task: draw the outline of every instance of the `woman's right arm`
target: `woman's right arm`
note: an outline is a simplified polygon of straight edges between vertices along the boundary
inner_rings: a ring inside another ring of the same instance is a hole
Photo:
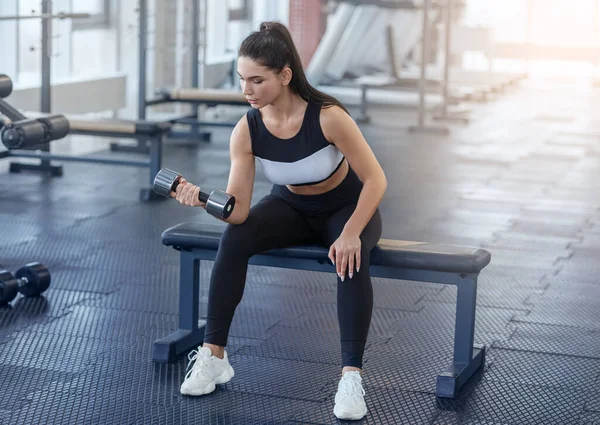
[[[232,131],[230,142],[230,155],[231,165],[226,192],[234,196],[236,200],[234,210],[227,220],[221,220],[232,224],[242,224],[247,218],[249,213],[255,176],[255,158],[252,152],[252,147],[248,124],[246,116],[243,116]]]

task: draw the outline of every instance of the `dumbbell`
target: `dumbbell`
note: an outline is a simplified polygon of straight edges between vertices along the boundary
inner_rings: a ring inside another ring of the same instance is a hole
[[[34,262],[21,267],[14,275],[6,270],[0,270],[0,306],[10,303],[16,297],[19,292],[26,297],[31,297],[39,295],[47,290],[50,285],[51,279],[48,269],[40,263]]]
[[[206,211],[210,214],[220,219],[227,219],[233,211],[235,204],[235,197],[220,190],[214,190],[209,194],[200,191],[198,200],[206,204]],[[154,191],[160,195],[170,198],[172,192],[175,192],[180,180],[182,176],[176,172],[163,167],[155,177],[153,187]]]

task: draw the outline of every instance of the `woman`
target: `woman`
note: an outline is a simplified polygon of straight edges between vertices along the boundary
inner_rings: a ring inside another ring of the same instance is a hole
[[[369,269],[369,254],[381,236],[382,223],[378,208],[387,186],[386,176],[357,126],[343,106],[334,98],[318,91],[308,83],[296,48],[288,29],[280,23],[265,22],[242,42],[239,50],[238,71],[243,92],[252,108],[238,123],[232,132],[230,144],[231,167],[227,189],[236,199],[236,205],[221,239],[210,281],[205,337],[202,347],[191,353],[190,362],[194,362],[181,387],[182,394],[201,395],[213,392],[216,384],[227,383],[235,375],[224,350],[235,310],[243,295],[249,257],[262,251],[318,241],[329,248],[329,256],[338,273],[338,312],[341,340],[342,374],[335,399],[334,414],[341,419],[361,419],[367,413],[361,376],[363,356],[372,314],[373,295]],[[255,158],[260,162],[266,176],[273,184],[272,192],[250,208],[255,173]],[[200,188],[182,179],[174,196],[180,203],[190,206],[206,206],[197,199]]]

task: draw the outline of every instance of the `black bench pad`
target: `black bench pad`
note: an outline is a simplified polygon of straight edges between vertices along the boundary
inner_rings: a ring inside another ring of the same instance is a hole
[[[489,252],[480,248],[440,244],[384,239],[380,239],[379,244],[371,251],[371,265],[456,273],[478,273],[490,262],[491,256]],[[194,222],[189,222],[176,225],[162,232],[162,244],[182,250],[203,249],[217,251],[223,228]],[[317,245],[301,245],[288,248],[271,250],[264,254],[272,256],[308,259],[312,259],[322,262],[328,262],[328,248]]]

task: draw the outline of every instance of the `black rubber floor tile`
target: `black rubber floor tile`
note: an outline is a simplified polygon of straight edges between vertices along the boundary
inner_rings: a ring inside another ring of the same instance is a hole
[[[458,418],[458,414],[454,412],[439,412],[437,416],[435,418],[431,425],[459,425],[462,423],[460,423]]]
[[[560,253],[548,252],[530,252],[524,253],[517,251],[506,249],[489,247],[485,249],[490,252],[495,265],[503,265],[507,267],[519,266],[524,267],[531,267],[541,269],[546,269],[550,271],[558,269],[556,262],[561,258]]]
[[[90,293],[68,290],[56,289],[52,286],[45,292],[39,296],[35,297],[25,297],[19,294],[16,299],[12,301],[11,306],[14,313],[34,318],[41,316],[51,317],[53,318],[63,316],[70,307],[80,304],[88,300],[93,299],[100,295]]]
[[[554,269],[549,269],[545,268],[543,269],[530,267],[498,265],[494,264],[493,261],[482,271],[482,275],[490,276],[494,275],[499,276],[509,276],[523,282],[530,282],[534,284],[538,282],[546,276],[554,274],[558,268]]]
[[[440,330],[453,336],[456,310],[456,305],[445,303],[423,302],[424,308],[418,313],[410,315],[399,321],[396,326],[397,330],[393,336],[392,341],[409,332],[422,328],[424,333],[429,332],[436,333]],[[512,333],[514,329],[510,325],[514,316],[520,312],[519,310],[513,310],[502,308],[478,307],[476,311],[475,332],[475,342],[481,344],[486,344],[496,340],[508,338]]]
[[[502,350],[494,349],[495,354],[493,363],[486,372],[486,380],[518,383],[528,385],[565,389],[576,389],[592,393],[598,390],[597,378],[600,374],[600,359],[596,359],[552,354]]]
[[[297,400],[321,402],[327,398],[327,394],[323,384],[340,376],[340,368],[335,366],[262,357],[254,357],[242,355],[230,356],[230,362],[235,371],[235,377],[224,386],[227,390],[277,397],[284,397]]]
[[[8,246],[10,246],[27,243],[35,239],[43,230],[40,225],[32,222],[20,222],[16,221],[13,214],[5,213],[0,213],[0,229],[3,239],[3,246],[0,250],[1,255],[9,252]]]
[[[587,202],[582,202],[574,200],[554,199],[548,197],[537,199],[531,206],[527,206],[525,209],[533,211],[539,211],[541,218],[546,211],[552,211],[567,212],[581,214],[593,214],[596,210],[596,206]]]
[[[94,253],[76,262],[78,267],[99,269],[104,270],[132,272],[139,270],[149,273],[159,273],[161,268],[166,265],[178,266],[178,259],[153,256],[146,254],[129,252],[125,254],[121,252],[108,248],[96,249]]]
[[[570,242],[563,241],[559,243],[556,243],[537,240],[533,240],[522,238],[516,238],[504,236],[499,237],[496,235],[497,238],[492,242],[488,244],[485,244],[481,247],[491,252],[499,250],[505,250],[517,252],[524,256],[532,254],[543,254],[547,256],[551,256],[557,258],[567,258],[572,254],[573,250],[568,248]]]
[[[122,284],[139,278],[140,280],[149,279],[149,275],[142,275],[134,272],[130,273],[117,271],[75,267],[58,267],[51,270],[52,283],[51,287],[55,289],[74,290],[99,294],[109,294],[118,290]],[[165,286],[169,280],[164,280]],[[176,276],[175,280],[179,281]]]
[[[297,317],[287,317],[282,320],[280,324],[284,326],[295,328],[324,330],[335,330],[339,328],[336,304],[316,303],[306,308],[301,316]],[[399,320],[410,313],[393,310],[374,308],[371,321],[370,334],[384,337],[393,334],[397,325]]]
[[[277,324],[282,323],[286,320],[293,320],[299,316],[294,314],[250,307],[240,305],[236,310],[231,326],[230,331],[231,336],[259,339],[268,339],[268,333],[273,326]]]
[[[54,382],[68,381],[74,378],[77,374],[66,371],[61,372],[28,367],[0,364],[0,376],[2,376],[2,384],[0,387],[0,397],[2,400],[2,408],[8,411],[18,409],[29,404],[30,395],[35,392],[41,390],[46,390],[51,387]],[[7,415],[11,412],[0,412],[0,418]]]
[[[551,277],[567,280],[582,281],[592,281],[597,278],[600,272],[600,268],[589,268],[573,267],[568,264],[563,265],[557,273]]]
[[[318,408],[321,404],[278,397],[263,396],[254,394],[226,391],[218,389],[213,393],[202,397],[185,397],[179,404],[170,407],[154,406],[146,406],[140,417],[133,425],[159,425],[163,424],[182,425],[192,424],[215,425],[287,425],[292,423],[287,419],[294,416],[296,412],[308,412]]]
[[[179,296],[178,292],[171,289],[166,286],[150,285],[142,284],[138,285],[130,284],[123,284],[118,287],[116,291],[105,295],[99,295],[92,299],[85,301],[83,305],[111,310],[132,311],[155,313],[174,314],[178,314],[178,308]]]
[[[173,363],[165,364],[153,362],[151,347],[144,345],[114,346],[92,359],[87,370],[71,381],[56,389],[57,392],[100,398],[120,398],[136,403],[149,403],[169,406],[178,403],[183,397],[180,393],[179,388],[185,377],[188,358],[183,356]],[[153,388],[149,394],[144,391],[149,388]]]
[[[494,211],[487,212],[457,209],[452,209],[444,216],[442,222],[447,219],[466,224],[472,224],[478,223],[499,225],[503,227],[508,225],[511,219],[517,217],[513,214],[500,212],[492,212]]]
[[[467,201],[494,203],[522,205],[530,204],[532,200],[531,196],[526,194],[514,194],[512,191],[492,189],[488,187],[485,187],[478,191],[473,193],[463,195],[463,199]],[[498,210],[502,212],[506,210]]]
[[[372,354],[365,368],[368,378],[369,385],[378,388],[418,392],[435,393],[437,375],[445,371],[452,361],[452,353],[451,349],[444,354],[439,349],[435,352],[425,351],[418,353],[414,351],[410,354],[402,353],[395,354],[386,347],[384,351]]]
[[[5,267],[8,263],[11,267],[9,271],[15,272],[18,267],[31,262],[37,262],[47,266],[51,273],[56,268],[66,265],[77,265],[80,261],[88,256],[93,254],[95,250],[102,246],[101,242],[92,242],[81,239],[73,239],[59,234],[54,233],[46,235],[40,236],[29,242],[8,247],[4,246],[0,248],[0,259]]]
[[[550,301],[548,302],[539,302],[533,305],[531,311],[527,313],[523,312],[515,316],[514,321],[518,322],[559,325],[600,330],[600,323],[598,319],[599,302],[593,302],[584,304],[572,303],[557,301]]]
[[[530,296],[538,291],[537,290],[528,288],[514,288],[499,287],[495,288],[490,285],[480,286],[477,293],[477,306],[499,308],[505,308],[515,310],[530,310],[531,306],[527,302]],[[447,286],[439,294],[429,295],[424,298],[424,301],[429,301],[456,304],[456,287],[452,286]]]
[[[544,220],[548,220],[559,225],[564,225],[579,226],[582,228],[586,228],[590,226],[588,219],[590,215],[589,213],[582,212],[560,211],[553,210],[544,212]],[[519,219],[522,219],[526,221],[539,221],[540,217],[539,210],[534,210],[526,208],[519,214]]]
[[[293,287],[285,287],[273,285],[256,284],[255,282],[247,282],[245,288],[241,304],[246,307],[277,312],[286,313],[290,315],[301,315],[305,309],[314,303],[314,300],[323,300],[335,296],[335,292],[326,289]],[[335,286],[333,291],[336,291]]]
[[[485,268],[478,278],[478,290],[481,289],[495,290],[499,288],[505,288],[509,290],[512,288],[527,290],[544,290],[549,284],[542,280],[543,278],[549,276],[545,273],[539,277],[531,276],[522,276],[518,273],[511,273],[513,268],[504,268],[499,272],[495,272],[499,269],[492,270],[493,265],[490,265]]]
[[[44,323],[52,320],[52,318],[41,314],[33,317],[31,314],[27,314],[27,310],[24,314],[10,305],[6,306],[0,307],[0,343],[1,343],[8,339],[10,335],[23,329],[34,325],[38,323]]]
[[[530,300],[530,304],[540,305],[553,304],[559,302],[567,304],[595,305],[600,307],[600,283],[592,284],[574,282],[571,286],[567,287],[556,283],[550,284],[546,290],[542,293],[532,296]]]
[[[579,419],[586,401],[593,396],[588,393],[577,390],[557,388],[548,388],[529,385],[491,381],[484,378],[474,390],[465,405],[458,413],[459,423],[521,424],[525,425],[534,424],[563,425],[578,424]]]
[[[600,413],[600,397],[596,397],[589,400],[588,401],[585,406],[585,410],[591,412]],[[600,383],[600,379],[596,382]]]
[[[516,243],[526,243],[534,245],[540,244],[538,245],[552,249],[565,249],[572,243],[581,241],[581,236],[560,236],[551,234],[539,233],[529,233],[523,232],[519,229],[509,228],[510,229],[498,231],[495,235],[498,241],[500,241],[504,239],[512,241]]]
[[[333,414],[334,400],[333,396],[314,410],[294,417],[295,423],[336,424],[380,424],[384,425],[401,424],[429,424],[437,414],[434,395],[429,394],[411,393],[387,389],[371,387],[364,383],[365,399],[368,411],[366,416],[360,421],[340,421]],[[334,385],[330,384],[334,395],[337,388],[337,380]]]
[[[531,323],[514,323],[515,331],[508,340],[499,340],[494,343],[494,347],[519,350],[566,355],[591,357],[600,359],[600,331],[596,329],[589,329],[558,325]]]
[[[106,342],[108,346],[113,341],[125,343],[131,343],[143,335],[149,328],[161,324],[164,316],[157,313],[112,310],[86,306],[74,306],[63,316],[50,322],[32,325],[27,330],[32,332],[77,337],[83,337]]]
[[[581,414],[579,425],[600,425],[600,413],[590,412],[585,412]]]
[[[0,345],[0,364],[52,371],[74,373],[82,371],[88,367],[91,360],[106,348],[105,342],[86,338],[21,331]]]
[[[265,357],[306,362],[312,362],[333,365],[337,366],[341,364],[341,347],[339,331],[292,328],[276,325],[269,330],[267,340],[262,343],[246,347],[239,351],[238,354],[259,357]],[[368,339],[363,360],[367,364],[374,343],[385,341],[385,339],[373,336]]]
[[[438,285],[432,288],[432,285],[424,285],[421,287],[414,285],[403,285],[407,282],[398,280],[393,283],[382,283],[375,277],[372,282],[373,286],[373,303],[376,308],[400,310],[403,311],[419,311],[422,307],[417,303],[428,296],[432,296],[442,290],[445,285]],[[315,302],[323,302],[337,304],[337,290],[314,295],[310,301]],[[345,283],[351,284],[352,280],[347,280]]]

